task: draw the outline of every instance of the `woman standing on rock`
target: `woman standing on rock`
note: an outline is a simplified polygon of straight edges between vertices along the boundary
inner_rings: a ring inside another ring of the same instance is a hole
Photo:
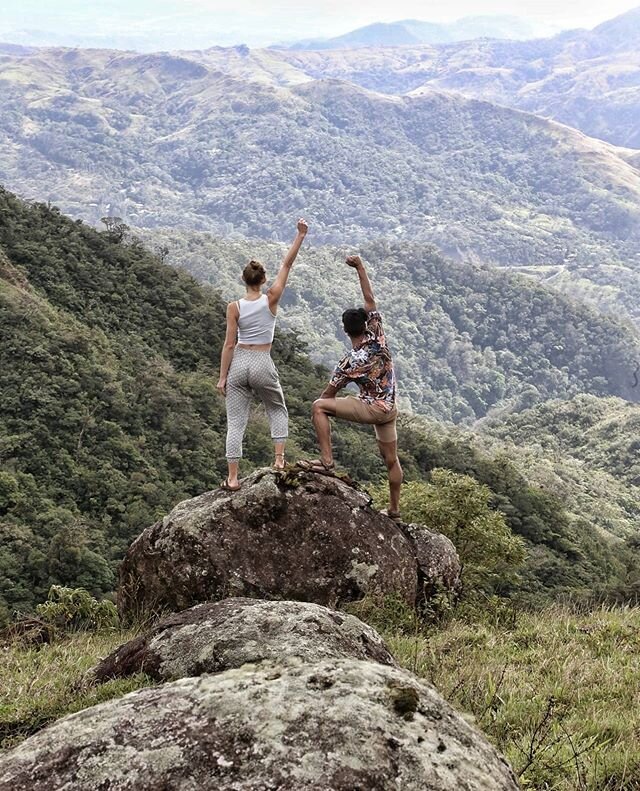
[[[308,229],[306,221],[301,218],[297,224],[297,235],[283,260],[278,274],[272,286],[263,293],[266,276],[264,265],[252,259],[241,274],[246,287],[246,297],[228,304],[226,335],[221,357],[220,375],[217,388],[226,398],[227,424],[226,456],[228,464],[228,475],[221,485],[224,490],[235,491],[240,488],[238,477],[239,461],[242,456],[242,443],[254,394],[258,396],[265,407],[275,448],[275,468],[284,469],[284,449],[288,431],[288,414],[277,371],[270,354],[274,334],[277,309],[293,265]]]

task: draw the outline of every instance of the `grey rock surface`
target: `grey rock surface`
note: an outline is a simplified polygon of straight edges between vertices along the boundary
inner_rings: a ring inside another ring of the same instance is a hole
[[[165,681],[223,671],[266,660],[282,661],[295,656],[310,663],[332,658],[353,658],[395,665],[395,661],[377,632],[354,616],[311,603],[234,598],[216,602],[204,603],[161,620],[148,632],[124,644],[99,663],[92,673],[99,682],[144,671],[154,679]]]
[[[166,610],[176,612],[205,601],[242,597],[310,601],[333,608],[369,596],[380,597],[390,594],[419,609],[430,586],[427,574],[442,576],[432,563],[424,564],[425,553],[417,527],[412,532],[371,508],[369,497],[341,478],[294,470],[282,474],[266,469],[257,471],[244,480],[242,490],[232,494],[218,489],[178,504],[167,517],[148,528],[132,543],[121,566],[117,607],[124,618]],[[458,563],[454,547],[446,563]]]
[[[429,686],[402,670],[370,662],[342,658],[311,665],[294,661],[285,665],[248,666],[218,674],[185,679],[132,693],[62,719],[26,741],[0,759],[0,791],[156,791],[487,791],[515,791],[519,786],[504,759]]]
[[[404,530],[410,535],[414,542],[422,586],[422,595],[427,598],[441,591],[454,593],[458,592],[461,582],[461,564],[455,547],[451,540],[442,534],[431,531],[422,525],[413,523],[404,525]]]

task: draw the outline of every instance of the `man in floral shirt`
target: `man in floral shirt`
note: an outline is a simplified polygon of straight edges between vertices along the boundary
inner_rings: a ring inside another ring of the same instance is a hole
[[[313,420],[321,452],[320,459],[300,463],[304,468],[319,472],[331,472],[335,466],[332,453],[330,416],[374,426],[379,448],[388,470],[390,494],[390,506],[386,513],[393,519],[400,520],[399,503],[402,470],[397,456],[396,407],[396,384],[392,359],[386,342],[381,319],[365,267],[359,256],[350,256],[345,263],[357,271],[364,300],[364,308],[346,310],[342,315],[343,326],[352,343],[352,348],[338,363],[326,388],[313,405]],[[355,382],[360,390],[359,397],[349,396],[336,399],[336,393],[351,382]]]

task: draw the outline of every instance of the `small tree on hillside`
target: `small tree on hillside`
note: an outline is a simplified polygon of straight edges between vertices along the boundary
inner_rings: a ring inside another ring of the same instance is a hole
[[[450,538],[457,550],[462,564],[463,596],[479,591],[491,594],[504,592],[517,580],[517,573],[526,556],[525,542],[511,532],[502,513],[491,509],[489,504],[492,494],[491,489],[469,476],[442,469],[433,469],[429,482],[417,481],[407,483],[402,487],[401,506],[404,521],[419,523]],[[375,501],[386,499],[386,487],[381,486],[373,494]]]
[[[101,217],[101,221],[106,227],[107,232],[111,241],[118,243],[124,242],[130,229],[128,225],[123,222],[122,218],[113,216]]]
[[[156,254],[161,264],[165,264],[170,252],[170,248],[165,244],[156,246]]]

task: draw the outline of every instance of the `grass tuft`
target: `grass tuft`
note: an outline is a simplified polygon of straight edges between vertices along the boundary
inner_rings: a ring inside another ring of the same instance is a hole
[[[137,634],[137,630],[122,631],[114,629],[97,633],[78,632],[62,636],[50,643],[40,646],[26,646],[18,641],[10,645],[0,646],[0,750],[8,749],[52,722],[66,715],[125,694],[136,689],[153,684],[152,680],[143,673],[124,679],[119,679],[95,686],[87,676],[87,671],[106,655]]]
[[[563,791],[640,791],[640,608],[608,608],[581,614],[557,606],[540,612],[520,612],[513,623],[454,619],[442,629],[408,635],[397,631],[386,633],[387,642],[399,663],[432,683],[457,709],[464,711],[510,761],[524,789]]]

